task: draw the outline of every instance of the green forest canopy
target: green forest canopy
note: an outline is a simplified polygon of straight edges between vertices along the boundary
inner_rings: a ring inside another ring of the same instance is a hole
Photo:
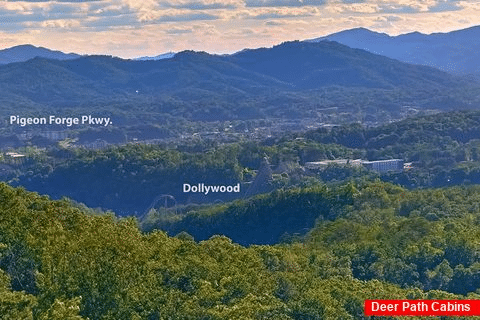
[[[230,184],[243,183],[248,184],[254,177],[254,170],[259,169],[262,159],[267,155],[273,168],[289,167],[285,173],[289,176],[278,183],[277,187],[300,185],[307,180],[318,180],[326,182],[347,181],[353,178],[376,177],[410,188],[480,184],[480,113],[476,111],[444,113],[412,118],[378,127],[366,127],[356,124],[317,130],[300,135],[293,135],[261,141],[246,141],[235,143],[222,144],[210,141],[189,145],[155,145],[133,144],[113,146],[100,150],[58,148],[35,154],[27,164],[2,179],[38,192],[48,194],[54,198],[67,196],[89,206],[114,210],[118,215],[142,214],[159,194],[172,194],[180,205],[189,202],[187,195],[182,192],[182,183]],[[298,168],[307,162],[341,158],[352,159],[360,158],[370,160],[397,158],[413,163],[412,170],[378,174],[351,167],[330,167],[313,175]],[[197,202],[212,202],[218,198],[207,198]],[[223,201],[229,201],[233,198],[219,198]]]
[[[0,268],[0,311],[3,318],[18,319],[363,319],[363,300],[369,298],[409,299],[424,298],[479,298],[476,291],[480,285],[478,247],[480,209],[478,205],[479,187],[472,187],[411,191],[378,181],[361,185],[351,183],[329,191],[324,188],[297,190],[297,197],[330,194],[337,206],[328,219],[320,219],[303,240],[273,245],[240,246],[225,236],[218,235],[196,243],[185,232],[171,238],[161,231],[142,233],[133,218],[120,219],[111,214],[100,214],[74,206],[68,200],[52,201],[46,197],[0,183]],[[275,213],[264,207],[266,219]],[[270,202],[278,199],[272,196]]]

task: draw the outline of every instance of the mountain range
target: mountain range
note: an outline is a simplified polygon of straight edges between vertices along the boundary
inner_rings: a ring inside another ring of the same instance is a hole
[[[306,41],[307,42],[318,42],[326,40],[335,41],[350,47],[364,50],[404,62],[434,67],[446,72],[464,75],[470,74],[480,77],[480,66],[477,62],[480,58],[480,25],[468,28],[445,33],[424,34],[415,32],[394,36],[369,30],[365,28],[358,28],[342,31]],[[68,60],[78,58],[82,55],[74,53],[65,53],[31,45],[22,45],[0,50],[0,65],[16,62],[23,62],[38,57],[59,60]],[[160,55],[139,57],[134,59],[140,61],[169,59],[175,56],[175,52],[169,52]],[[251,50],[243,50],[233,56],[243,52]]]
[[[406,88],[414,88],[434,86],[438,88],[456,83],[457,79],[435,69],[403,63],[378,55],[372,54],[366,51],[352,48],[332,41],[325,41],[314,43],[296,42],[287,42],[269,49],[262,49],[246,50],[234,55],[225,57],[224,59],[251,71],[269,76],[289,84],[298,89],[312,89],[334,85],[348,87],[361,87],[391,89],[399,87]]]
[[[360,49],[352,48],[334,41],[325,40],[312,42],[300,41],[286,42],[270,48],[246,49],[232,55],[215,55],[204,52],[182,51],[167,59],[153,60],[135,60],[106,56],[81,56],[77,57],[60,55],[61,59],[36,57],[27,61],[0,65],[0,102],[2,106],[2,116],[25,113],[38,115],[53,111],[61,113],[96,112],[107,113],[111,116],[121,114],[122,121],[154,124],[169,118],[208,121],[215,121],[275,118],[325,118],[320,109],[341,108],[343,114],[361,113],[375,116],[387,112],[381,119],[398,118],[404,105],[418,109],[448,110],[475,107],[480,97],[480,86],[474,81],[427,66],[410,64]]]
[[[480,77],[480,66],[477,62],[480,58],[480,25],[469,28],[443,33],[424,34],[415,32],[394,36],[369,30],[365,28],[358,28],[346,30],[306,41],[307,42],[318,42],[326,40],[335,41],[350,47],[364,50],[408,63],[424,65],[434,67],[446,72],[465,75],[470,74]],[[0,65],[16,62],[24,62],[36,57],[60,60],[76,59],[82,55],[71,53],[65,53],[31,45],[21,45],[0,51]],[[174,51],[154,56],[144,56],[133,59],[138,61],[171,59],[175,55]],[[238,54],[248,50],[241,50]]]
[[[20,63],[14,63],[0,66],[0,101],[10,104],[14,101],[29,102],[34,105],[57,106],[76,106],[90,104],[94,101],[134,101],[142,103],[149,99],[150,103],[156,104],[150,97],[170,97],[182,103],[186,101],[201,103],[211,105],[236,106],[239,102],[254,98],[262,109],[258,96],[275,95],[279,92],[307,92],[333,86],[348,88],[358,88],[436,92],[446,91],[464,85],[464,80],[433,68],[409,64],[330,41],[312,42],[288,42],[269,48],[246,50],[230,56],[213,55],[203,52],[183,51],[168,59],[145,61],[126,60],[107,56],[87,56],[65,60],[36,58]]]
[[[1,50],[0,51],[0,65],[18,62],[24,62],[37,57],[40,57],[49,59],[64,60],[74,59],[80,57],[80,55],[73,53],[64,53],[60,51],[54,51],[46,48],[33,46],[34,45],[21,45]]]
[[[151,60],[156,60],[169,59],[174,57],[176,53],[174,52],[168,52],[166,53],[154,56],[146,56],[135,58],[134,60],[142,61]]]
[[[424,34],[416,32],[394,36],[389,36],[388,34],[375,32],[364,28],[359,28],[347,30],[310,40],[308,42],[317,42],[327,40],[335,41],[353,48],[363,49],[371,52],[409,63],[431,66],[447,72],[458,74],[472,74],[476,76],[480,76],[480,64],[478,64],[480,57],[480,26],[475,26],[470,28],[444,33],[440,33]]]

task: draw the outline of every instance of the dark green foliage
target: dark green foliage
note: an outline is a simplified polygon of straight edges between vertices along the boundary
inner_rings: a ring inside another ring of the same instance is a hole
[[[269,159],[273,169],[284,176],[277,176],[272,184],[272,188],[298,184],[304,180],[304,173],[298,166],[304,162],[321,158],[355,157],[357,153],[338,145],[325,145],[310,141],[297,140],[281,142],[273,146],[268,146],[258,142],[247,142],[224,145],[208,142],[191,145],[168,146],[158,145],[132,144],[100,150],[70,149],[54,149],[44,157],[39,157],[21,168],[19,178],[12,184],[23,186],[30,190],[48,194],[54,198],[68,197],[89,206],[112,210],[121,215],[134,214],[141,217],[159,195],[168,194],[175,197],[177,205],[191,203],[211,203],[217,200],[225,201],[244,197],[249,187],[247,183],[254,180],[256,170],[260,168],[261,161],[266,155]],[[183,193],[183,183],[214,185],[232,185],[241,184],[241,193],[237,194],[194,195]],[[161,206],[157,203],[156,210]]]
[[[422,187],[436,187],[480,183],[479,164],[480,159],[476,156],[479,154],[480,116],[479,111],[464,111],[460,112],[450,112],[410,118],[389,124],[376,127],[365,127],[359,124],[354,124],[328,129],[324,128],[307,133],[303,136],[321,143],[336,143],[352,149],[352,153],[363,153],[368,160],[375,160],[397,158],[413,163],[412,169],[406,171],[385,173],[381,174],[381,179],[399,184],[409,188]],[[339,172],[338,176],[343,177]]]
[[[309,235],[310,239],[315,245],[328,247],[338,254],[347,254],[351,259],[353,276],[364,280],[379,279],[398,284],[405,287],[415,286],[425,289],[440,289],[465,294],[478,284],[476,277],[477,262],[479,258],[477,238],[480,231],[476,224],[480,211],[472,208],[479,199],[480,191],[478,187],[443,189],[410,192],[390,187],[382,183],[358,190],[353,207],[342,216],[349,220],[323,221]],[[375,196],[367,191],[373,187],[379,189]],[[470,272],[471,277],[467,280],[464,276]],[[377,201],[378,197],[383,197],[382,203]],[[436,219],[428,218],[434,214]]]
[[[0,66],[0,100],[5,118],[14,113],[35,116],[58,113],[74,115],[91,113],[112,116],[117,127],[127,124],[151,125],[170,120],[216,121],[221,120],[278,118],[289,119],[307,119],[331,108],[349,112],[352,118],[360,120],[362,114],[381,121],[398,118],[402,107],[407,105],[425,109],[451,110],[461,108],[471,108],[473,102],[478,102],[478,85],[432,68],[407,64],[333,42],[310,43],[302,42],[287,42],[269,49],[246,50],[231,56],[218,56],[200,52],[187,51],[176,54],[174,58],[157,61],[135,61],[103,56],[90,56],[64,61],[35,58],[25,62],[15,63]]]
[[[17,291],[12,291],[10,284],[10,278],[4,271],[0,269],[0,318],[5,319],[22,319],[29,320],[33,319],[32,314],[32,310],[37,302],[35,297],[26,293]]]
[[[185,234],[172,238],[161,232],[141,233],[133,218],[119,219],[111,214],[92,215],[65,201],[55,201],[0,183],[0,228],[2,255],[15,245],[26,248],[32,265],[36,290],[33,295],[11,288],[13,270],[0,270],[0,316],[9,319],[212,319],[363,319],[362,302],[368,298],[386,299],[427,298],[463,298],[445,291],[467,294],[470,299],[479,298],[474,292],[480,284],[476,249],[478,234],[478,211],[470,212],[464,211],[478,200],[478,188],[462,188],[410,192],[398,187],[378,182],[361,185],[348,184],[330,192],[326,188],[300,190],[271,195],[271,203],[283,203],[303,199],[316,200],[315,206],[320,209],[324,204],[321,195],[339,206],[331,220],[319,220],[318,225],[311,230],[303,243],[293,241],[287,245],[241,247],[224,236],[215,236],[197,243]],[[401,204],[415,200],[422,204],[427,203],[445,208],[438,221],[430,221],[417,209],[398,214]],[[266,206],[267,202],[256,199],[251,204]],[[256,213],[253,206],[244,213]],[[417,288],[437,290],[424,292]]]
[[[259,142],[250,141],[238,143],[220,144],[213,141],[173,146],[132,144],[93,151],[59,148],[50,151],[46,156],[32,159],[17,170],[9,169],[2,178],[35,191],[46,193],[55,198],[66,196],[90,206],[113,210],[121,215],[134,214],[141,217],[160,194],[174,195],[178,205],[190,203],[211,203],[215,201],[227,201],[243,197],[261,164],[262,159],[267,156],[274,171],[274,181],[264,190],[269,191],[276,188],[314,184],[319,180],[328,183],[341,183],[346,181],[378,178],[409,188],[480,184],[480,150],[480,143],[476,137],[480,134],[480,115],[478,111],[445,113],[408,119],[383,126],[367,128],[358,124],[317,130],[300,136],[296,135]],[[338,159],[376,159],[400,158],[407,162],[412,162],[412,168],[401,172],[376,173],[359,167],[332,165],[318,172],[311,172],[302,168],[307,162]],[[182,188],[183,183],[225,185],[241,183],[242,192],[238,194],[208,196],[185,194]],[[435,220],[437,214],[433,212],[426,219]]]
[[[409,65],[381,56],[373,55],[365,51],[347,47],[336,42],[325,41],[313,43],[295,41],[280,44],[269,49],[246,50],[226,58],[230,61],[246,69],[267,75],[293,85],[297,88],[311,89],[331,85],[353,87],[393,88],[398,86],[415,87],[415,83],[421,78],[422,84],[418,84],[423,88],[432,86],[454,84],[453,79],[447,79],[442,72],[431,68]]]
[[[267,195],[258,196],[247,200],[237,201],[227,206],[223,205],[187,213],[180,221],[178,217],[172,216],[171,220],[161,220],[157,223],[151,221],[143,227],[148,230],[154,227],[167,231],[172,235],[185,230],[197,240],[204,240],[218,233],[225,235],[242,245],[257,244],[276,244],[282,239],[287,239],[289,235],[304,234],[313,226],[317,218],[334,218],[336,206],[342,205],[353,201],[347,194],[336,197],[336,191],[331,191],[324,186],[305,189],[291,189],[287,191],[279,190]]]
[[[141,215],[152,203],[156,197],[162,194],[171,194],[175,196],[177,203],[185,203],[187,195],[182,192],[183,183],[197,184],[201,182],[207,184],[235,184],[242,181],[241,168],[236,157],[238,153],[234,148],[226,150],[219,149],[206,152],[189,153],[171,149],[166,150],[160,146],[132,145],[114,147],[101,151],[80,151],[74,159],[66,159],[63,165],[58,166],[50,173],[42,175],[35,172],[33,177],[27,175],[21,177],[18,183],[31,190],[48,192],[52,197],[60,198],[66,196],[91,206],[114,210],[123,215],[127,213]]]
[[[339,257],[346,257],[354,277],[365,280],[379,279],[406,287],[419,287],[423,289],[440,289],[456,293],[465,294],[476,290],[478,282],[478,244],[476,240],[480,232],[477,225],[480,220],[480,209],[478,205],[480,189],[476,187],[410,191],[382,182],[368,182],[357,185],[351,183],[335,188],[320,187],[276,192],[269,195],[189,213],[184,216],[161,220],[156,226],[174,234],[183,230],[193,234],[197,240],[205,239],[216,233],[227,235],[240,244],[276,243],[280,239],[291,243],[303,238],[307,243],[318,248],[327,248]],[[280,297],[289,296],[290,288],[287,281],[283,283],[276,295]],[[277,261],[270,256],[264,256],[271,269],[277,268]],[[279,238],[283,232],[292,236]],[[302,229],[300,223],[311,224]],[[312,228],[313,220],[318,224]],[[149,227],[156,224],[150,221]],[[305,235],[307,229],[312,230]]]
[[[336,143],[354,148],[381,149],[395,144],[406,145],[414,145],[422,143],[434,144],[439,143],[445,144],[454,141],[461,143],[465,143],[478,138],[480,131],[480,113],[475,111],[465,111],[461,112],[438,113],[434,115],[409,118],[401,121],[377,127],[366,128],[358,124],[353,124],[345,126],[335,127],[330,130],[322,129],[309,133],[306,136],[315,140],[326,143]]]

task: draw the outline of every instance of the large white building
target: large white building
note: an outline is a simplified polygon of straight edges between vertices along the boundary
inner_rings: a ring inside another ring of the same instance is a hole
[[[404,167],[404,161],[401,159],[389,159],[389,160],[367,161],[363,161],[362,163],[365,168],[380,172],[395,171],[402,171]]]

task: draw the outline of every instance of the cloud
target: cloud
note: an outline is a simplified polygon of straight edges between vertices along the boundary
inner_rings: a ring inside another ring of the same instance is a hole
[[[401,21],[405,20],[403,18],[397,15],[388,15],[386,16],[381,16],[376,18],[373,27],[378,28],[386,28],[391,27],[393,26],[395,22]]]
[[[439,0],[434,6],[430,6],[428,9],[429,12],[437,12],[454,11],[461,10],[463,7],[453,1],[445,0]]]
[[[192,29],[182,28],[174,28],[170,29],[164,31],[168,34],[174,35],[187,34],[194,32],[193,31]]]
[[[54,0],[56,1],[48,0],[5,0],[2,2],[13,2],[32,3],[55,3],[53,2],[62,3],[76,3],[95,2],[102,2],[106,0]]]
[[[214,15],[206,13],[187,13],[183,14],[171,15],[162,16],[158,18],[151,22],[157,23],[164,22],[185,22],[189,21],[208,20],[215,20],[219,18],[217,15]]]
[[[399,14],[401,13],[406,14],[417,13],[421,11],[421,7],[411,4],[413,5],[407,4],[398,4],[394,3],[392,4],[382,4],[378,6],[378,12],[381,13]]]
[[[33,22],[44,21],[45,17],[40,14],[16,14],[9,11],[0,10],[0,20],[2,24],[2,30],[3,28],[3,24],[10,23],[14,23]]]
[[[321,6],[326,4],[326,0],[245,0],[246,7],[293,7],[314,6]]]
[[[272,20],[270,20],[263,23],[267,26],[280,26],[285,24],[284,22]]]
[[[140,28],[147,25],[151,25],[167,23],[212,20],[218,19],[218,17],[214,15],[203,13],[192,13],[174,14],[155,17],[154,19],[140,20],[136,14],[133,13],[129,14],[124,14],[116,16],[101,17],[96,17],[83,23],[83,27],[92,28],[98,30],[107,30],[111,28],[123,28],[127,29]],[[176,34],[187,33],[187,29],[181,28],[173,28],[165,32],[169,34]]]
[[[304,12],[300,13],[279,12],[268,12],[270,13],[265,13],[256,15],[251,17],[253,19],[259,20],[274,19],[298,18],[312,16],[312,15],[313,14]]]
[[[81,26],[85,28],[89,28],[98,31],[108,30],[108,29],[128,26],[130,28],[136,27],[140,25],[137,18],[134,14],[128,14],[126,15],[113,16],[105,17],[95,17],[82,21]]]
[[[79,28],[88,15],[88,5],[84,3],[74,3],[71,1],[59,1],[55,2],[35,1],[24,2],[12,1],[3,1],[4,6],[0,10],[0,30],[7,32],[15,33],[34,30],[40,31],[44,28],[53,28],[66,29]]]
[[[286,19],[295,18],[302,19],[306,19],[312,17],[318,16],[320,10],[315,7],[282,7],[274,8],[272,7],[254,8],[242,10],[237,10],[234,15],[224,15],[231,20],[242,20],[246,21],[251,20],[265,20]]]
[[[24,30],[42,30],[42,28],[50,28],[73,29],[80,32],[81,29],[103,31],[110,29],[134,29],[150,24],[154,24],[197,21],[209,21],[219,19],[218,15],[208,13],[208,10],[200,10],[200,5],[213,8],[216,4],[212,2],[192,2],[184,3],[179,6],[191,6],[197,9],[160,8],[157,1],[150,0],[140,1],[127,0],[81,1],[4,1],[0,3],[6,5],[0,8],[0,31],[15,33]]]
[[[72,20],[58,19],[56,20],[47,20],[40,23],[38,24],[43,28],[53,28],[58,30],[59,29],[77,29],[81,27],[80,21],[76,20]]]
[[[59,3],[55,2],[49,3],[40,3],[9,3],[5,5],[3,9],[0,9],[0,18],[4,16],[13,15],[17,16],[19,20],[26,20],[33,21],[53,19],[67,19],[71,17],[79,17],[85,9],[83,5],[68,3]]]
[[[396,15],[390,15],[385,17],[386,21],[393,22],[397,21],[401,21],[403,20],[400,16]]]
[[[109,5],[93,3],[88,5],[88,9],[87,9],[89,17],[108,17],[121,16],[130,14],[134,14],[137,12],[125,4],[107,4]]]
[[[195,10],[208,10],[225,9],[229,9],[231,10],[237,8],[236,4],[231,3],[211,2],[212,3],[198,2],[186,2],[188,3],[175,4],[171,6],[174,8],[184,9]]]
[[[245,47],[270,46],[288,40],[311,38],[355,27],[373,28],[377,31],[394,34],[416,31],[426,32],[444,32],[480,24],[480,0],[264,0],[30,0],[0,0],[0,35],[5,39],[18,39],[16,43],[29,43],[84,53],[89,51],[132,56],[142,48],[157,52],[177,51],[185,49],[212,50],[219,52],[231,52]],[[132,46],[127,50],[121,43],[127,43]]]
[[[338,13],[357,15],[360,14],[368,14],[377,13],[379,10],[379,6],[372,3],[345,3],[342,5],[338,5],[338,7],[332,10],[333,12]]]
[[[367,1],[365,0],[342,0],[342,2],[346,4],[351,4],[364,3]]]

